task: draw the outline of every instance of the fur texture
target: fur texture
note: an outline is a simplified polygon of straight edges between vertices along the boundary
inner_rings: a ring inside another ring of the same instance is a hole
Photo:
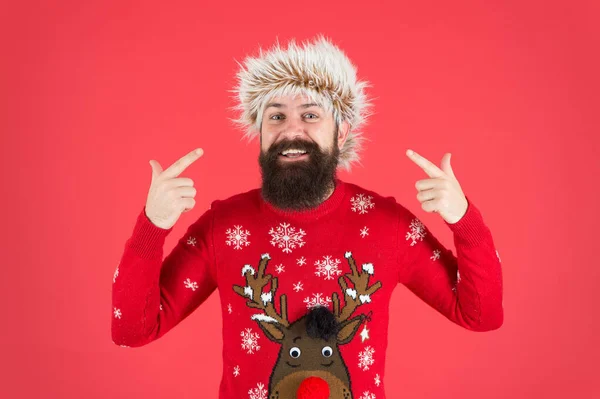
[[[230,120],[244,131],[244,136],[250,140],[259,135],[264,107],[273,97],[291,95],[305,95],[329,112],[333,112],[335,123],[339,125],[344,120],[350,124],[349,135],[340,152],[338,166],[349,171],[353,162],[360,162],[360,152],[364,138],[361,129],[370,115],[369,110],[371,105],[363,88],[371,86],[365,81],[358,81],[356,77],[356,69],[344,53],[323,35],[319,35],[311,42],[304,42],[300,47],[292,38],[284,50],[278,42],[266,53],[261,48],[257,57],[247,56],[243,65],[236,61],[240,68],[237,74],[238,83],[234,90],[236,103],[232,110],[241,112],[238,118]]]

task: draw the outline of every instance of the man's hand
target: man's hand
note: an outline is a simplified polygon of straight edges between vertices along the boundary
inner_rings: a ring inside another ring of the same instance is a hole
[[[417,198],[420,201],[422,209],[428,212],[437,212],[447,223],[452,224],[456,223],[463,217],[467,210],[468,206],[468,202],[454,174],[450,164],[451,153],[446,153],[443,157],[441,163],[441,169],[425,158],[413,151],[409,149],[406,153],[409,159],[422,168],[430,178],[417,181],[415,186],[418,191]]]
[[[154,160],[149,161],[152,169],[152,179],[145,208],[146,215],[155,226],[165,229],[170,229],[180,217],[182,213],[193,209],[195,202],[196,189],[193,187],[194,183],[192,179],[178,176],[185,171],[186,168],[203,155],[203,150],[199,148],[182,157],[165,170],[163,171],[159,163]]]

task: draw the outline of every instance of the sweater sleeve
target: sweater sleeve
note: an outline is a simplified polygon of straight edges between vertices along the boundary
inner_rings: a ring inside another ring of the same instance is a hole
[[[489,229],[485,224],[480,212],[467,197],[468,204],[467,213],[455,224],[444,223],[452,230],[457,256],[443,246],[422,222],[409,210],[398,204],[398,259],[399,281],[425,302],[453,322],[467,329],[482,332],[499,328],[503,322],[502,285],[502,276],[500,260]]]
[[[209,209],[195,222],[189,226],[172,251],[162,261],[165,238],[173,229],[163,229],[156,226],[146,216],[144,208],[138,217],[131,237],[127,240],[122,258],[113,278],[112,301],[113,311],[111,328],[112,340],[116,345],[135,347],[144,345],[158,339],[183,320],[208,298],[217,287],[213,239],[212,241],[213,210]]]

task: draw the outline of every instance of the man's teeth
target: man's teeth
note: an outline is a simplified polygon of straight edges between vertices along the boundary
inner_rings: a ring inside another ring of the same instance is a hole
[[[306,151],[294,149],[290,149],[282,152],[282,155],[293,154],[306,154]]]

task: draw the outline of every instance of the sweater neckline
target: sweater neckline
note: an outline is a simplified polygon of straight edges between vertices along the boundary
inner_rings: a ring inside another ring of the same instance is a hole
[[[260,188],[257,190],[262,209],[272,214],[288,218],[310,220],[315,219],[330,213],[336,209],[341,203],[347,190],[346,183],[336,177],[334,180],[335,187],[333,193],[324,201],[316,207],[305,210],[286,210],[276,207],[271,203],[265,200],[262,196]]]

